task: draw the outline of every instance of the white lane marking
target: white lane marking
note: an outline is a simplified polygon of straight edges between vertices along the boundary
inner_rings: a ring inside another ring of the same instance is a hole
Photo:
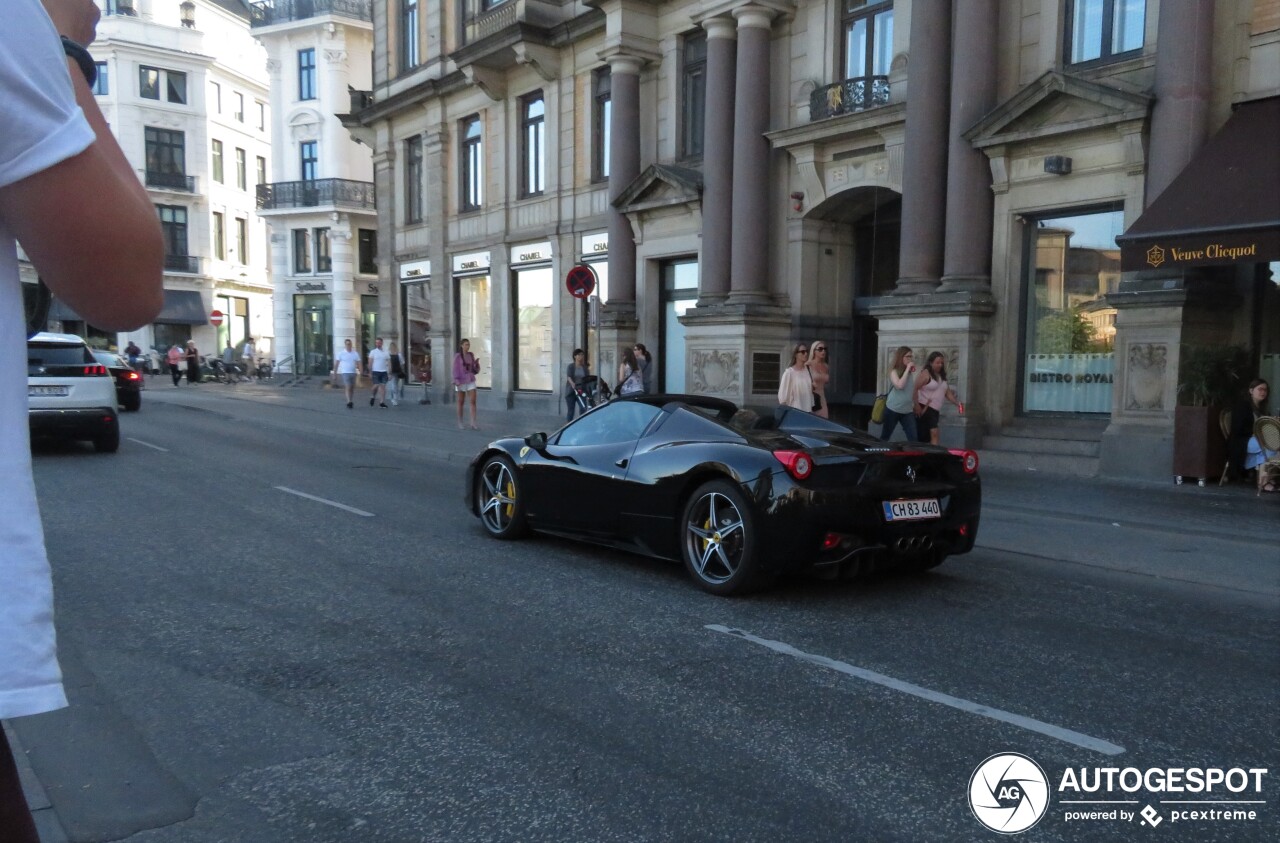
[[[761,638],[744,631],[717,624],[707,624],[706,629],[738,637],[777,652],[895,690],[971,713],[997,720],[1065,742],[1107,755],[1118,755],[1126,752],[1124,747],[1077,732],[1020,715],[994,708],[919,686],[882,674],[822,656],[804,652],[782,642]]]
[[[130,441],[161,452],[169,452],[169,449],[158,446],[132,437],[126,437],[128,441]]]
[[[284,492],[331,506],[365,517],[374,517],[373,513],[368,512],[336,502],[296,490],[282,486],[273,487]]]

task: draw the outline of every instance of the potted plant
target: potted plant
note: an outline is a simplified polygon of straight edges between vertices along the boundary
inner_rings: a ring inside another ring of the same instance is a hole
[[[1226,459],[1226,444],[1219,420],[1222,410],[1229,407],[1240,391],[1250,360],[1249,350],[1241,346],[1183,345],[1179,369],[1178,404],[1175,409],[1173,472],[1179,483],[1182,477],[1196,477],[1203,483],[1205,478],[1221,475]]]

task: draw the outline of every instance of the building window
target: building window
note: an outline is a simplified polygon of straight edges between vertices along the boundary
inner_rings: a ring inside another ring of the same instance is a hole
[[[705,116],[705,81],[707,46],[705,32],[699,32],[685,36],[683,43],[681,102],[682,131],[681,136],[681,156],[687,158],[700,157],[703,151]]]
[[[266,159],[262,156],[256,156],[256,184],[263,184],[267,183]]]
[[[844,0],[842,18],[842,68],[843,78],[848,79],[888,75],[892,58],[893,4],[882,0]]]
[[[545,101],[541,90],[521,98],[521,155],[522,173],[520,194],[525,197],[539,195],[545,190]]]
[[[551,267],[517,270],[515,287],[516,331],[516,389],[521,390],[551,391],[555,377],[553,360],[555,353],[552,342],[553,305],[555,284]]]
[[[1108,414],[1112,408],[1116,308],[1108,304],[1106,296],[1116,291],[1121,277],[1119,252],[1114,238],[1124,231],[1124,211],[1117,207],[1091,213],[1075,211],[1055,216],[1040,217],[1023,227],[1027,241],[1023,253],[1029,256],[1025,277],[1025,307],[1023,329],[1025,345],[1021,379],[1022,411]]]
[[[213,110],[215,114],[221,114],[221,87],[220,83],[210,81],[210,98]]]
[[[358,272],[365,274],[377,274],[377,231],[368,229],[358,229]]]
[[[242,190],[247,190],[247,168],[246,153],[244,149],[236,147],[235,152],[236,173],[237,187]]]
[[[401,0],[401,71],[407,71],[417,66],[419,61],[418,0]]]
[[[233,115],[236,120],[243,123],[245,120],[245,102],[243,94],[236,92],[235,97],[236,103],[234,115]]]
[[[483,166],[482,125],[478,115],[464,119],[461,123],[460,135],[461,139],[461,208],[465,211],[479,209],[483,202]]]
[[[187,219],[187,208],[180,206],[156,205],[157,210],[161,223],[167,257],[184,257],[189,255],[188,244]]]
[[[492,354],[493,344],[490,293],[490,279],[488,275],[456,278],[456,301],[459,337],[470,339],[471,353],[482,360],[481,371],[476,377],[476,385],[484,389],[492,386]],[[484,366],[483,361],[488,361],[490,365]]]
[[[144,66],[139,67],[139,94],[141,98],[160,100],[160,71],[156,68]]]
[[[235,218],[237,256],[239,264],[246,265],[249,263],[249,255],[248,238],[247,219],[243,218]]]
[[[95,62],[96,72],[95,80],[92,89],[92,93],[96,96],[104,96],[109,94],[109,87],[108,64],[104,60],[103,62]]]
[[[423,219],[423,153],[421,136],[416,135],[405,140],[405,223],[410,224],[421,223]]]
[[[213,230],[213,254],[216,259],[225,260],[226,256],[225,225],[225,218],[223,213],[219,212],[212,212]]]
[[[183,187],[185,180],[185,137],[183,132],[149,127],[145,127],[144,131],[146,175],[148,184],[154,184],[158,186]],[[182,181],[174,181],[175,175],[184,177]]]
[[[1110,61],[1141,50],[1144,40],[1145,16],[1145,0],[1073,0],[1068,5],[1067,26],[1067,43],[1069,64]]]
[[[212,144],[211,163],[213,180],[219,183],[224,183],[223,150],[223,143],[219,140],[213,140]]]
[[[311,100],[316,98],[316,53],[315,48],[309,48],[298,51],[298,100]]]
[[[307,141],[300,144],[300,175],[302,181],[312,181],[318,179],[318,147],[316,141]]]
[[[309,229],[293,229],[294,274],[308,274],[312,272],[311,246],[311,234]]]
[[[330,246],[329,228],[314,228],[315,262],[316,271],[323,273],[332,272],[332,262]]]
[[[260,131],[266,131],[266,105],[262,102],[256,102],[257,118],[257,129]]]
[[[605,181],[609,178],[611,128],[611,69],[607,66],[596,70],[593,75],[592,153],[593,181]]]

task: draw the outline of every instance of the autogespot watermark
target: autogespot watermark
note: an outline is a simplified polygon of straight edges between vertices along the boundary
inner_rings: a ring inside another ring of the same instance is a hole
[[[1257,822],[1265,808],[1264,784],[1267,768],[1220,767],[1069,767],[1062,771],[1053,789],[1044,770],[1033,759],[1015,752],[995,754],[978,765],[970,779],[968,793],[970,807],[980,824],[1000,834],[1015,834],[1034,827],[1046,814],[1060,815],[1066,823],[1132,823],[1152,829],[1164,822],[1228,825]],[[1051,805],[1055,789],[1057,805]]]

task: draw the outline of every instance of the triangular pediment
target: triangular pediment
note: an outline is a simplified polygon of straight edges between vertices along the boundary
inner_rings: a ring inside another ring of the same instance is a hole
[[[653,164],[639,175],[612,204],[624,213],[662,207],[686,204],[700,204],[703,185],[701,171],[684,166],[665,164]]]
[[[965,132],[964,136],[979,148],[1083,131],[1146,118],[1153,100],[1147,94],[1106,84],[1056,71],[1049,71],[992,111]]]

